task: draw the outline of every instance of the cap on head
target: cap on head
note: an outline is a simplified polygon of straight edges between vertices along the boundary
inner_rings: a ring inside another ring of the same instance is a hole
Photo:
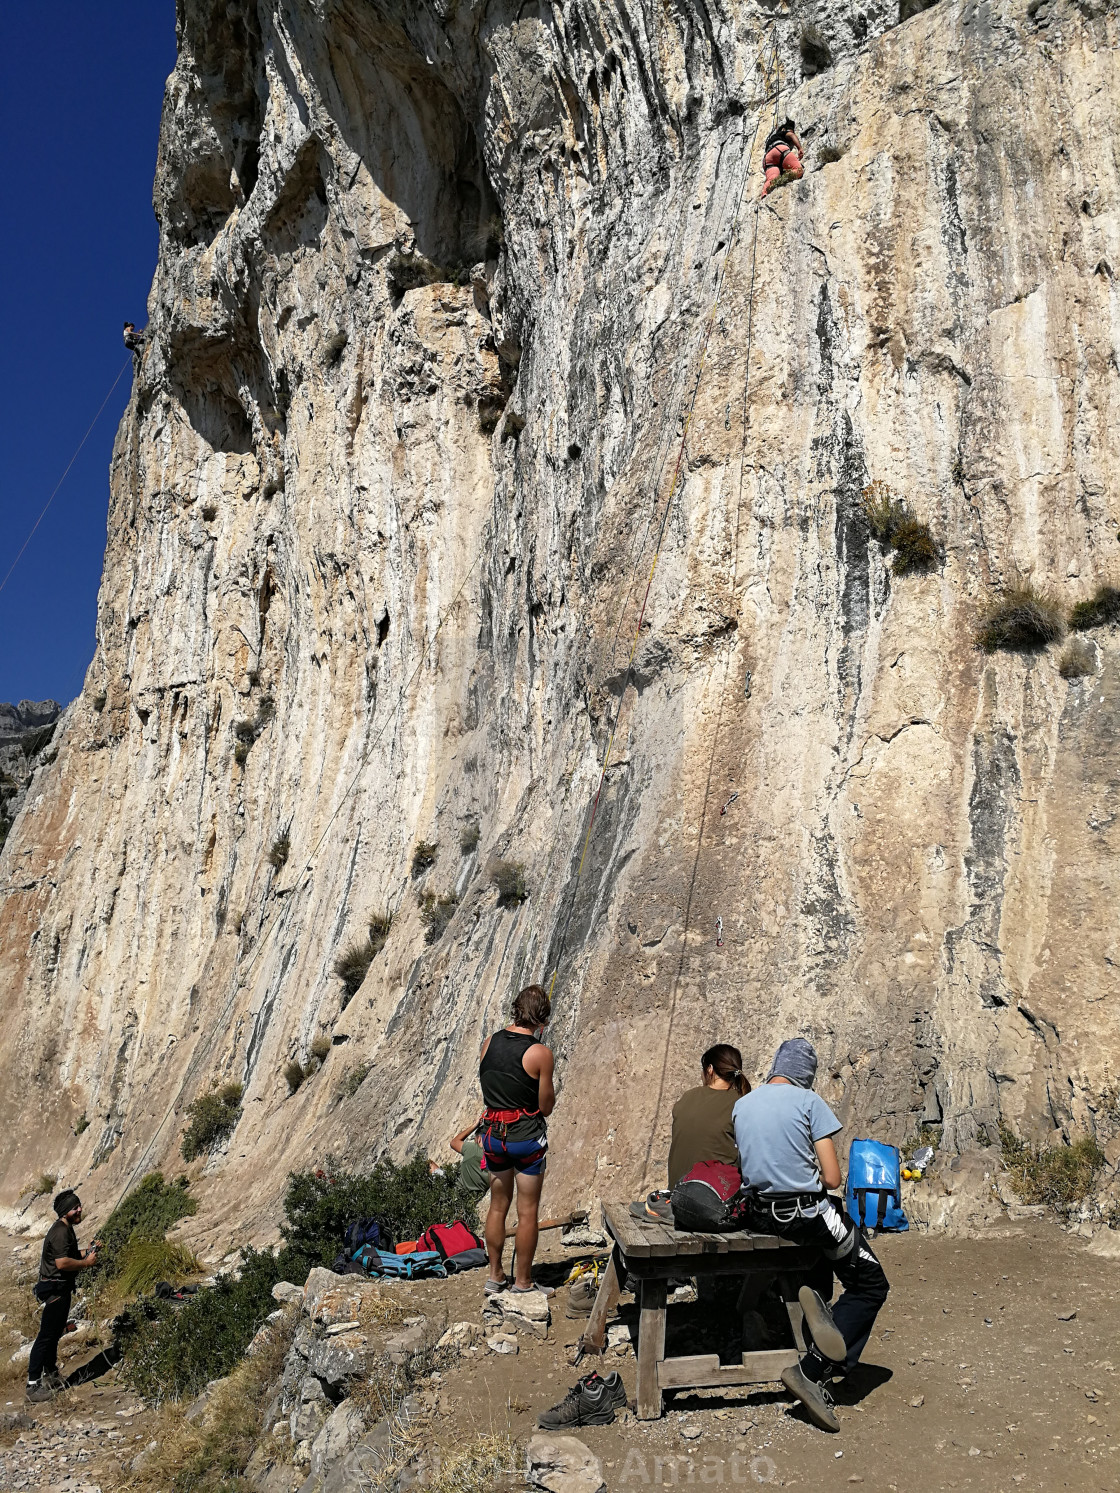
[[[814,1048],[806,1039],[798,1037],[784,1041],[778,1048],[771,1065],[768,1078],[781,1077],[803,1088],[811,1088],[817,1071],[818,1061]]]
[[[61,1217],[81,1206],[80,1199],[77,1193],[71,1189],[65,1189],[54,1198],[53,1206],[57,1216]]]

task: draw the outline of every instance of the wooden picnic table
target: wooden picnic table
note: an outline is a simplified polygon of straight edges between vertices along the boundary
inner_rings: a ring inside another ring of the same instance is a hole
[[[603,1221],[614,1243],[581,1344],[585,1350],[603,1352],[607,1321],[628,1274],[640,1282],[640,1308],[637,1350],[637,1417],[656,1420],[662,1413],[662,1391],[687,1388],[731,1386],[772,1382],[805,1351],[798,1291],[805,1275],[820,1259],[819,1251],[793,1244],[776,1236],[746,1232],[708,1233],[675,1230],[671,1225],[632,1216],[628,1204],[603,1203]],[[716,1275],[738,1275],[745,1278],[740,1303],[752,1304],[764,1287],[776,1278],[791,1324],[795,1347],[742,1352],[741,1363],[722,1365],[717,1354],[665,1357],[667,1283],[670,1277],[701,1277]]]

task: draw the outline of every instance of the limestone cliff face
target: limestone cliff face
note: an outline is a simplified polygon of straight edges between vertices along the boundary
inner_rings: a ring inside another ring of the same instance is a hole
[[[1113,1128],[1116,1030],[1119,648],[1115,631],[1093,632],[1097,674],[1066,683],[1050,653],[985,657],[971,646],[976,614],[1002,585],[1027,574],[1067,606],[1117,574],[1120,377],[1117,15],[1095,0],[944,0],[899,24],[898,6],[724,1],[179,0],[179,60],[167,88],[155,198],[162,233],[148,343],[116,445],[96,658],[0,859],[0,971],[4,992],[0,1168],[10,1200],[28,1175],[49,1168],[110,1198],[134,1169],[175,1156],[185,1105],[218,1076],[245,1080],[246,1108],[227,1152],[208,1163],[208,1218],[259,1228],[291,1167],[335,1149],[355,1161],[438,1142],[477,1110],[476,1048],[518,985],[551,973],[571,908],[553,1023],[563,1089],[552,1127],[554,1203],[628,1192],[661,1176],[672,1104],[710,1040],[736,1039],[757,1073],[782,1035],[809,1033],[822,1051],[822,1089],[854,1132],[902,1140],[922,1120],[942,1120],[951,1151],[988,1145],[1001,1117],[1028,1133]],[[889,482],[931,526],[945,556],[933,575],[899,578],[860,518],[859,491],[871,478]],[[727,247],[727,270],[583,877],[575,871]],[[757,205],[761,143],[779,106],[802,125],[808,174]],[[348,1006],[333,965],[374,914],[392,912],[388,941]],[[530,899],[502,908],[487,869],[496,856],[525,863]],[[281,1070],[324,1032],[334,1041],[323,1067],[290,1098]],[[446,932],[427,943],[419,893],[460,897]],[[433,867],[411,874],[419,840],[439,845]]]

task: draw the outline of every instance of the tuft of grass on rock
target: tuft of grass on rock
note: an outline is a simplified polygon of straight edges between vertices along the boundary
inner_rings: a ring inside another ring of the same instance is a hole
[[[450,923],[459,904],[459,898],[454,895],[439,896],[428,891],[420,897],[421,919],[426,928],[426,942],[431,945],[438,941]]]
[[[101,1230],[102,1248],[99,1252],[98,1275],[115,1276],[127,1246],[141,1241],[163,1241],[166,1231],[180,1220],[198,1213],[198,1203],[189,1193],[185,1175],[169,1185],[160,1171],[152,1171],[118,1204]]]
[[[471,854],[476,850],[480,840],[480,824],[476,821],[470,821],[460,830],[460,851],[465,856]]]
[[[353,1097],[358,1091],[372,1070],[372,1065],[368,1063],[360,1063],[346,1072],[339,1086],[339,1092],[344,1097]]]
[[[498,905],[505,907],[517,907],[527,900],[530,894],[523,863],[511,860],[497,859],[489,866],[489,877],[499,892]]]
[[[336,975],[343,981],[345,997],[343,1003],[343,1008],[361,986],[375,957],[380,953],[387,941],[391,925],[391,917],[387,915],[371,915],[366,939],[356,941],[349,946],[336,962],[334,968]]]
[[[436,862],[438,851],[438,846],[436,842],[419,841],[414,848],[411,864],[412,876],[417,877],[427,871]]]
[[[1061,1215],[1067,1215],[1076,1209],[1091,1192],[1097,1176],[1106,1159],[1102,1149],[1093,1137],[1083,1137],[1069,1144],[1061,1143],[1054,1146],[1034,1146],[1016,1136],[1008,1126],[1001,1124],[999,1133],[1004,1167],[1009,1172],[1012,1187],[1026,1204],[1045,1204]]]
[[[864,518],[872,535],[884,548],[896,552],[891,574],[902,576],[928,572],[940,562],[940,555],[929,526],[915,517],[904,500],[885,482],[877,480],[868,484],[861,492],[860,503]]]
[[[333,1048],[331,1039],[326,1033],[319,1033],[312,1041],[310,1045],[310,1053],[313,1059],[321,1066]]]
[[[76,1136],[80,1136],[89,1128],[90,1122],[84,1111],[73,1127],[73,1132]]]
[[[975,635],[976,646],[988,654],[998,651],[1037,652],[1065,637],[1066,625],[1060,608],[1050,596],[1037,590],[1029,581],[1011,587],[990,606],[983,615]]]
[[[899,576],[928,572],[937,566],[940,557],[928,525],[913,518],[907,518],[895,528],[892,541],[895,552],[892,574]]]
[[[212,1149],[231,1134],[240,1117],[243,1085],[233,1080],[196,1099],[187,1109],[188,1125],[181,1142],[181,1153],[185,1161],[189,1162]]]
[[[1075,604],[1070,615],[1070,627],[1076,631],[1083,631],[1101,626],[1120,623],[1120,588],[1106,584],[1098,587],[1091,599]]]
[[[301,1064],[293,1059],[286,1063],[282,1071],[283,1076],[288,1085],[289,1095],[294,1095],[302,1085],[308,1075]]]
[[[1061,677],[1068,680],[1073,680],[1091,676],[1096,673],[1096,654],[1093,645],[1082,639],[1074,639],[1067,644],[1060,658],[1058,668]]]
[[[284,867],[289,857],[291,847],[290,834],[286,831],[275,838],[268,853],[268,861],[273,868],[278,871]]]
[[[162,1281],[178,1284],[201,1271],[199,1262],[191,1250],[183,1244],[166,1240],[137,1238],[127,1243],[117,1257],[117,1270],[114,1278],[116,1290],[122,1297],[131,1298],[152,1291],[157,1282]]]

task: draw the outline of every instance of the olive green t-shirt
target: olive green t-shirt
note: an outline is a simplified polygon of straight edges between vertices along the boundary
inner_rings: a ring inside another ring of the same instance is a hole
[[[740,1096],[736,1088],[718,1089],[699,1086],[683,1093],[673,1109],[672,1137],[668,1163],[668,1185],[670,1190],[698,1162],[711,1160],[738,1165],[738,1153],[731,1113]]]
[[[473,1138],[463,1141],[460,1166],[456,1187],[469,1205],[476,1205],[478,1200],[489,1192],[489,1176],[481,1168],[483,1153],[481,1146]]]

